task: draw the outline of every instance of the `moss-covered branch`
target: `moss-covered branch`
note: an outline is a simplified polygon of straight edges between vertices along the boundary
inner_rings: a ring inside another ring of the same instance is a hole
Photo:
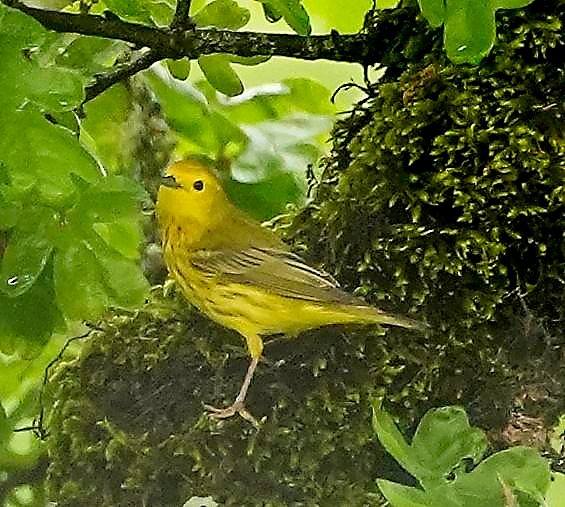
[[[367,64],[377,62],[384,49],[375,48],[371,43],[378,34],[349,34],[343,35],[336,32],[326,35],[303,36],[292,34],[268,33],[211,29],[192,29],[184,30],[154,27],[125,21],[117,17],[88,14],[78,14],[41,9],[29,6],[17,0],[0,0],[6,5],[17,9],[36,19],[46,28],[59,32],[67,32],[126,41],[138,47],[151,48],[160,59],[186,57],[193,59],[206,55],[217,53],[229,53],[244,57],[263,56],[282,56],[307,60],[325,59],[329,60]]]

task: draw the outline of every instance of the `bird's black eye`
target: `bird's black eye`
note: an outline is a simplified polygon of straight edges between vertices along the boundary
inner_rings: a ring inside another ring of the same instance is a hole
[[[201,180],[195,180],[193,184],[193,188],[197,191],[202,191],[204,188],[204,182]]]

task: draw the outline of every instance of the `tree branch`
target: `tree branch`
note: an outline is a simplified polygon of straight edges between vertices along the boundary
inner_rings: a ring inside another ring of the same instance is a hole
[[[103,92],[114,84],[134,75],[139,72],[148,68],[154,63],[161,59],[160,55],[152,50],[148,50],[138,57],[127,63],[119,64],[115,65],[109,72],[95,76],[93,82],[85,87],[85,96],[83,103],[88,102]]]
[[[243,57],[260,56],[283,56],[308,60],[326,59],[335,61],[368,63],[367,37],[363,34],[342,35],[334,32],[328,35],[302,36],[291,34],[268,33],[206,29],[179,31],[149,26],[125,21],[113,16],[109,17],[89,14],[78,14],[41,9],[28,6],[17,0],[1,0],[5,5],[18,9],[40,22],[45,28],[60,32],[68,32],[126,41],[138,47],[150,47],[162,58],[180,58],[186,56],[192,59],[205,55],[216,53],[232,53]]]
[[[191,5],[191,0],[177,0],[176,10],[172,21],[170,25],[171,29],[183,29],[181,28],[193,29],[195,25],[191,22],[189,14],[190,9]]]
[[[41,9],[29,6],[18,0],[0,0],[3,4],[19,10],[40,22],[45,28],[59,32],[68,32],[125,41],[139,48],[149,48],[148,52],[126,64],[120,64],[106,74],[97,76],[92,84],[86,88],[86,101],[90,100],[115,83],[149,67],[154,62],[167,58],[183,58],[196,59],[201,56],[217,53],[228,53],[243,57],[264,56],[281,56],[307,60],[317,60],[321,59],[362,64],[366,66],[379,61],[388,46],[387,41],[394,39],[402,22],[386,23],[371,32],[343,35],[333,31],[327,35],[303,36],[292,34],[249,32],[212,29],[196,29],[190,22],[189,16],[190,0],[178,0],[177,8],[170,28],[153,27],[123,20],[113,15],[78,14]]]

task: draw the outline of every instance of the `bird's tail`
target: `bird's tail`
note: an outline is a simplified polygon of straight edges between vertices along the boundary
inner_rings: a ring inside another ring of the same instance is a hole
[[[379,324],[401,327],[421,331],[425,331],[428,327],[425,323],[406,317],[385,312],[373,307],[361,305],[359,306],[349,306],[348,310],[350,314],[355,320],[351,320],[354,322],[368,324]]]

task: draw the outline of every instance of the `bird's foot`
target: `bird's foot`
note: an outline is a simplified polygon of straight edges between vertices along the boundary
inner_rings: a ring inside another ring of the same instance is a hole
[[[236,400],[231,406],[224,408],[219,408],[208,405],[203,405],[207,411],[209,416],[214,419],[226,419],[232,417],[237,414],[257,427],[260,425],[253,415],[249,412],[245,406],[243,401]]]

